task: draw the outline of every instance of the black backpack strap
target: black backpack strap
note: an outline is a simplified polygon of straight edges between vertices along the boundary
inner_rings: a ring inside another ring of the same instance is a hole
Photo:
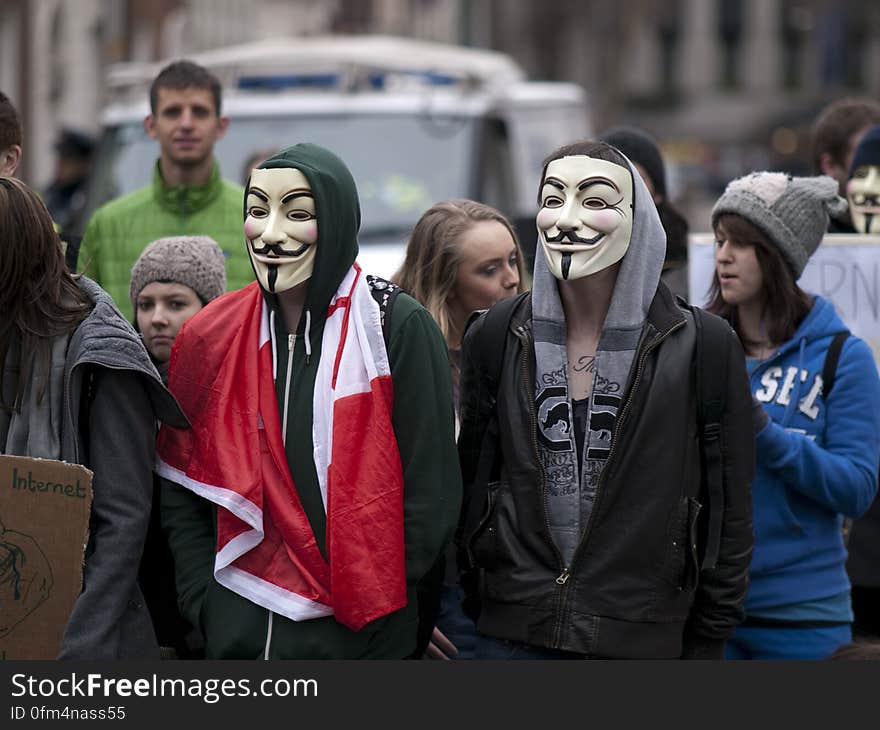
[[[373,297],[379,305],[380,313],[380,320],[386,347],[388,346],[392,311],[394,302],[402,290],[399,286],[389,281],[379,277],[367,274],[366,279]]]
[[[730,327],[723,319],[709,314],[695,306],[690,306],[696,327],[696,383],[698,398],[698,419],[700,430],[700,440],[709,517],[706,533],[706,543],[701,570],[712,570],[716,565],[720,549],[724,504],[724,488],[721,421],[726,405],[727,381],[730,341]]]
[[[480,392],[487,400],[488,420],[484,429],[467,512],[463,521],[465,540],[478,524],[484,510],[488,492],[488,486],[496,463],[499,429],[496,405],[500,376],[503,364],[509,324],[514,313],[526,294],[500,301],[486,312],[480,338],[472,342],[474,360],[482,364],[481,373]],[[469,324],[478,318],[472,317]]]
[[[836,332],[827,350],[822,372],[822,382],[823,380],[822,392],[823,398],[827,399],[833,387],[836,376],[836,370],[843,345],[851,333],[847,330]]]
[[[498,383],[503,362],[504,352],[509,325],[514,313],[529,293],[523,293],[516,297],[503,300],[497,303],[484,313],[474,313],[469,321],[465,330],[480,316],[485,316],[482,337],[472,345],[476,348],[473,353],[474,359],[483,364],[482,373],[484,380],[489,386],[488,391],[494,397],[497,393]]]

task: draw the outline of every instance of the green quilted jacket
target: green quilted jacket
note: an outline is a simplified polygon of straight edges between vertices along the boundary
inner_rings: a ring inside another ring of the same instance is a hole
[[[161,237],[181,235],[205,235],[213,237],[223,250],[227,260],[227,289],[232,290],[241,288],[255,280],[243,235],[243,187],[221,180],[218,164],[214,164],[209,182],[204,186],[168,186],[162,178],[157,160],[151,184],[106,204],[96,211],[89,222],[84,235],[79,255],[79,270],[95,280],[109,293],[125,317],[131,321],[133,315],[129,295],[131,270],[140,254],[149,243]]]

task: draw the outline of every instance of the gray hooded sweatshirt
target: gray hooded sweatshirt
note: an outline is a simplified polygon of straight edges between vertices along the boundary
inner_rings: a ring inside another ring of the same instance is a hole
[[[94,304],[90,314],[66,340],[67,348],[56,348],[64,359],[52,369],[61,371],[42,413],[21,413],[14,440],[11,436],[12,425],[8,416],[0,424],[0,445],[22,444],[16,455],[58,459],[84,465],[93,471],[93,497],[83,573],[83,587],[66,626],[59,659],[135,659],[158,658],[158,648],[152,624],[136,579],[150,513],[153,487],[152,470],[157,419],[182,428],[189,424],[172,396],[165,388],[138,335],[105,292],[91,280],[81,276],[77,284]],[[7,378],[13,365],[8,363],[4,378],[4,391],[14,393],[16,373]]]
[[[634,357],[659,280],[665,256],[666,237],[655,206],[641,177],[630,164],[634,184],[633,225],[630,245],[622,260],[597,350],[593,389],[589,399],[583,452],[579,463],[567,374],[566,322],[558,290],[558,282],[548,268],[541,244],[537,247],[532,295],[532,312],[536,362],[535,396],[539,452],[547,482],[550,531],[566,566],[570,564],[575,551],[587,529],[602,471],[612,448],[612,436],[619,408],[631,380]]]

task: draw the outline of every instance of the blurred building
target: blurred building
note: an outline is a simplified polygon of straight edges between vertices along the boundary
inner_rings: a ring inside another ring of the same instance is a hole
[[[774,167],[803,172],[809,123],[826,101],[846,93],[880,96],[880,3],[874,0],[558,0],[552,3],[540,0],[75,0],[0,0],[0,86],[19,105],[27,132],[23,176],[41,186],[51,174],[51,142],[61,125],[96,130],[103,99],[103,78],[108,63],[124,60],[154,60],[274,36],[325,33],[386,33],[500,49],[513,55],[533,78],[580,82],[590,94],[595,130],[621,122],[641,125],[660,138],[679,172],[671,184],[685,195],[692,185],[709,189],[751,167]]]

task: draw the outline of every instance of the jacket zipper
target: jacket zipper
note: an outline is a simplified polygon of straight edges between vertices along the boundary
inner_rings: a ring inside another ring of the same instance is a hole
[[[288,334],[288,357],[286,373],[284,404],[283,415],[282,434],[283,444],[286,449],[286,439],[288,420],[288,414],[292,369],[294,351],[297,334]]]
[[[269,660],[270,656],[270,650],[272,637],[273,625],[273,613],[270,608],[268,611],[268,616],[267,633],[263,658],[265,660]]]
[[[74,463],[81,463],[79,455],[79,439],[75,427],[74,419],[72,409],[72,405],[70,402],[70,382],[73,376],[74,371],[83,363],[79,362],[73,365],[68,373],[64,383],[64,394],[63,394],[67,419],[72,437],[74,455]],[[63,438],[62,440],[62,450],[63,448]]]
[[[534,399],[534,393],[530,391],[528,377],[521,377],[521,381],[525,392],[525,399],[529,409],[530,417],[530,433],[534,456],[539,469],[545,531],[543,536],[556,557],[560,573],[555,579],[555,583],[561,587],[560,596],[567,590],[567,582],[570,575],[569,568],[565,567],[559,550],[552,538],[547,501],[547,493],[544,469],[540,459],[540,454],[536,436],[537,420]],[[528,360],[532,339],[521,324],[516,330],[523,343],[521,368],[525,376],[529,375]],[[554,631],[553,645],[558,647],[561,631],[561,622],[558,622]],[[557,598],[557,616],[561,605],[561,598]]]
[[[288,420],[289,401],[292,371],[293,357],[296,339],[296,334],[288,334],[288,356],[286,372],[284,401],[282,431],[282,439],[284,448],[286,449],[286,439]],[[270,608],[268,611],[268,622],[266,639],[263,658],[265,660],[269,659],[272,636],[273,624],[273,613]]]
[[[186,221],[188,214],[188,205],[187,192],[185,188],[181,188],[179,195],[179,210],[181,218],[180,227],[181,225],[181,230],[186,230]]]
[[[645,347],[639,356],[636,373],[629,393],[629,397],[624,404],[616,424],[610,452],[602,471],[597,486],[596,495],[590,516],[573,555],[570,566],[565,567],[556,581],[561,587],[559,598],[559,609],[554,641],[554,645],[558,646],[562,628],[567,618],[566,614],[568,609],[567,597],[568,581],[572,570],[585,546],[588,542],[594,520],[601,504],[605,483],[619,439],[621,433],[634,396],[640,383],[645,363],[649,354],[674,332],[686,325],[684,320],[676,324]]]

